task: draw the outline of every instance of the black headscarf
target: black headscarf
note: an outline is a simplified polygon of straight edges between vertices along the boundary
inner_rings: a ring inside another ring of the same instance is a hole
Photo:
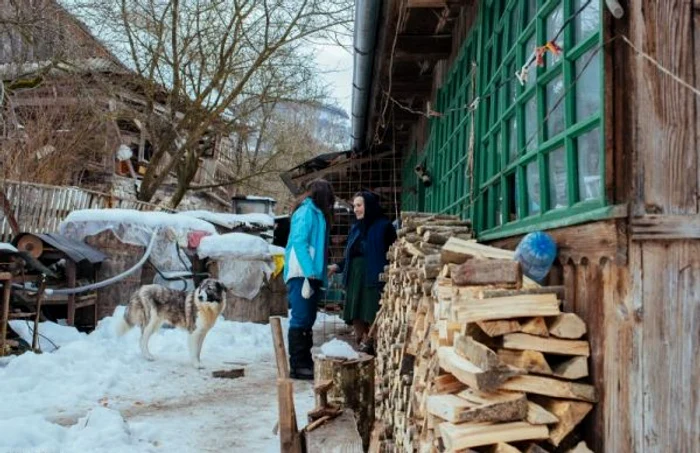
[[[368,191],[364,191],[357,194],[356,197],[362,197],[364,201],[365,211],[363,219],[358,221],[361,232],[365,235],[370,227],[375,221],[383,216],[383,212],[379,202],[379,198],[374,194]]]

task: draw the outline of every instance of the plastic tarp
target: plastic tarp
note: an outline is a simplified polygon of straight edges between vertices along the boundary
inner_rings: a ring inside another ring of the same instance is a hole
[[[93,209],[72,211],[59,226],[60,234],[74,240],[84,242],[85,238],[96,235],[105,231],[109,230],[123,243],[146,247],[149,243],[154,231],[157,236],[153,251],[150,257],[151,262],[162,272],[189,271],[189,259],[182,250],[187,247],[187,233],[194,231],[205,231],[215,235],[217,229],[211,224],[202,220],[182,215],[163,212],[146,212],[124,209]],[[178,281],[168,282],[157,276],[154,282],[178,289],[182,289],[182,283]]]
[[[198,256],[207,257],[217,262],[219,270],[219,278],[227,287],[230,293],[238,297],[253,299],[259,292],[265,280],[278,273],[280,265],[279,257],[284,255],[284,249],[272,245],[259,237],[242,233],[231,233],[223,235],[203,237],[198,249]]]

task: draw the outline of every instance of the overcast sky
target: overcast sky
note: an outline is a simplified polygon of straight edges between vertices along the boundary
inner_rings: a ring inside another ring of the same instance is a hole
[[[352,67],[353,65],[352,56],[349,50],[336,45],[327,45],[325,46],[317,46],[318,50],[316,57],[319,68],[322,72],[321,76],[323,83],[327,85],[332,97],[329,101],[330,104],[336,104],[341,107],[350,115],[352,84]]]

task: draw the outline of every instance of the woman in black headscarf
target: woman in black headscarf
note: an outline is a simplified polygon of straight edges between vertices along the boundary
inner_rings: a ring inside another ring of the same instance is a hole
[[[348,239],[344,259],[341,263],[329,266],[329,273],[345,271],[344,280],[347,296],[343,316],[346,323],[354,327],[357,342],[361,345],[367,340],[366,336],[379,308],[379,302],[383,285],[379,280],[379,275],[388,263],[387,256],[388,249],[396,239],[396,232],[390,221],[382,212],[377,196],[369,192],[361,192],[356,195],[353,202],[354,211],[358,221],[352,226]]]

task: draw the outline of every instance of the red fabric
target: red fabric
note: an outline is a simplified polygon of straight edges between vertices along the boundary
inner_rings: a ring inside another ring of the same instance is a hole
[[[187,239],[187,245],[189,249],[196,249],[199,245],[202,238],[210,235],[212,233],[204,231],[198,230],[196,231],[188,232]]]

